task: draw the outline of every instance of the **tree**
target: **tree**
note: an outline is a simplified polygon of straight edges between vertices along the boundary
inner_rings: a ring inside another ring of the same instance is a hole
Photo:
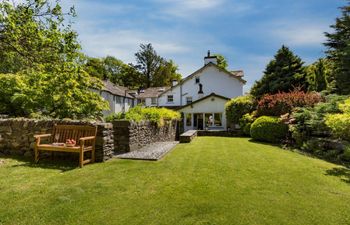
[[[84,70],[91,76],[101,79],[105,80],[109,78],[111,76],[109,72],[106,67],[105,63],[103,59],[95,58],[88,58],[86,63],[84,67]]]
[[[71,29],[71,24],[65,24],[63,20],[75,15],[74,8],[71,8],[69,13],[63,13],[59,0],[52,4],[45,0],[28,0],[17,4],[9,0],[3,0],[0,4],[0,71],[2,78],[8,76],[9,80],[0,79],[0,86],[5,86],[13,81],[20,82],[20,86],[16,86],[11,90],[5,91],[3,98],[8,105],[1,106],[2,113],[18,116],[28,116],[36,114],[60,118],[83,118],[100,116],[102,110],[108,107],[107,103],[96,93],[91,90],[97,90],[101,88],[101,83],[91,77],[82,69],[81,60],[80,46],[77,40],[77,33]]]
[[[143,83],[142,80],[142,74],[138,71],[135,69],[133,65],[127,64],[122,61],[111,56],[107,56],[103,61],[106,69],[107,70],[109,75],[109,79],[114,83],[120,85],[132,88],[137,88],[141,87]]]
[[[170,61],[167,62],[167,61],[162,62],[158,68],[156,73],[154,75],[152,82],[152,86],[156,87],[165,86],[171,86],[173,80],[177,80],[177,81],[181,80],[181,74],[177,73],[178,68],[177,65],[175,65],[174,61],[170,60]]]
[[[138,88],[142,85],[142,81],[141,74],[131,65],[126,64],[120,60],[112,56],[108,56],[104,58],[88,58],[84,66],[84,70],[91,76],[99,78],[105,80],[109,80],[115,84],[118,85],[134,88]]]
[[[137,64],[134,67],[143,75],[143,79],[146,87],[157,86],[162,86],[169,85],[172,80],[181,78],[181,75],[177,73],[177,67],[172,60],[168,61],[163,58],[157,54],[152,45],[150,44],[141,44],[140,49],[135,55]]]
[[[262,78],[258,82],[257,80],[251,90],[251,93],[254,97],[259,98],[266,94],[274,94],[280,92],[287,92],[291,91],[297,87],[303,90],[307,90],[306,78],[302,60],[291,51],[286,46],[282,46],[278,51],[273,60],[269,62],[265,70]]]
[[[308,90],[311,91],[315,91],[319,92],[327,90],[328,92],[332,92],[334,88],[334,79],[332,75],[333,75],[333,65],[331,61],[326,59],[319,59],[319,60],[312,64],[306,67],[306,73],[308,85]]]
[[[328,49],[326,52],[328,57],[334,62],[335,67],[334,74],[335,80],[336,92],[340,94],[350,94],[350,32],[350,2],[348,2],[348,5],[341,8],[342,16],[336,19],[336,23],[330,27],[334,29],[334,33],[324,33],[328,39],[325,45]]]
[[[223,55],[219,54],[217,54],[213,55],[217,57],[217,66],[222,69],[227,70],[228,66],[228,64],[226,59]]]

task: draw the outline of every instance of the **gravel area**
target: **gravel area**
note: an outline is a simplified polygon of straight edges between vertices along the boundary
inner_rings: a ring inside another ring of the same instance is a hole
[[[178,143],[179,142],[156,142],[144,147],[140,149],[139,150],[121,154],[116,155],[115,157],[123,159],[128,159],[147,160],[155,160],[153,161],[159,160],[163,157],[175,147]]]

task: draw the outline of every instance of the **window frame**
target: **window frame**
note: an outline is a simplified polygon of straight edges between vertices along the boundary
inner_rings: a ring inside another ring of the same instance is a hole
[[[195,80],[195,84],[199,84],[200,82],[200,77],[196,77]]]
[[[192,96],[188,96],[187,98],[186,96],[186,104],[190,104],[194,101],[193,100]],[[190,98],[190,102],[189,100]]]
[[[157,103],[157,98],[155,97],[151,97],[151,105],[156,105]],[[153,100],[154,100],[154,101],[153,102]]]
[[[167,103],[174,103],[174,95],[168,95],[167,96]],[[171,96],[171,101],[169,101],[170,97]]]

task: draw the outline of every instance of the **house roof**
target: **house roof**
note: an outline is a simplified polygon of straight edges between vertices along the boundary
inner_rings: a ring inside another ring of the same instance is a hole
[[[146,89],[145,89],[141,91],[140,92],[137,97],[138,98],[150,98],[157,97],[164,92],[170,89],[170,87],[151,87]]]
[[[192,78],[199,73],[200,73],[206,69],[207,68],[211,66],[212,66],[216,67],[219,71],[223,72],[230,76],[235,78],[242,82],[244,85],[246,82],[242,77],[244,76],[244,72],[242,70],[232,71],[230,72],[225,69],[223,69],[219,67],[215,64],[211,62],[207,63],[209,64],[204,65],[204,66],[193,73],[180,81],[177,85],[173,86],[167,90],[160,94],[161,95],[162,95],[167,92],[173,88],[181,85],[188,80]]]
[[[128,93],[128,88],[122,86],[116,85],[110,81],[108,80],[104,80],[103,83],[104,87],[101,89],[104,91],[106,91],[114,95],[123,96],[124,98],[124,96],[128,98],[135,98]]]
[[[216,93],[212,93],[208,95],[195,101],[193,101],[193,102],[183,106],[179,107],[178,110],[181,109],[182,109],[195,104],[200,102],[211,97],[217,97],[225,100],[229,100],[231,99],[220,95],[214,94]]]

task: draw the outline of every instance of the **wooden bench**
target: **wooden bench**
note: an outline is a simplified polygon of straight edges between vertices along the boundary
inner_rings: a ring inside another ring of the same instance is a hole
[[[35,162],[38,163],[39,159],[39,155],[40,151],[63,152],[72,152],[79,153],[79,166],[83,168],[83,165],[91,162],[92,164],[95,160],[95,144],[97,129],[98,128],[94,126],[74,125],[55,125],[53,129],[52,134],[48,134],[34,135],[35,139],[35,144],[34,148],[35,154]],[[61,146],[54,145],[53,143],[66,143],[66,139],[73,139],[77,141],[76,145],[72,147],[69,147],[65,145]],[[84,152],[91,152],[91,158],[84,160]],[[48,138],[50,144],[42,144],[41,141],[44,138]]]
[[[184,133],[180,135],[180,140],[179,138],[180,143],[190,143],[196,136],[197,138],[197,130],[189,130]]]

